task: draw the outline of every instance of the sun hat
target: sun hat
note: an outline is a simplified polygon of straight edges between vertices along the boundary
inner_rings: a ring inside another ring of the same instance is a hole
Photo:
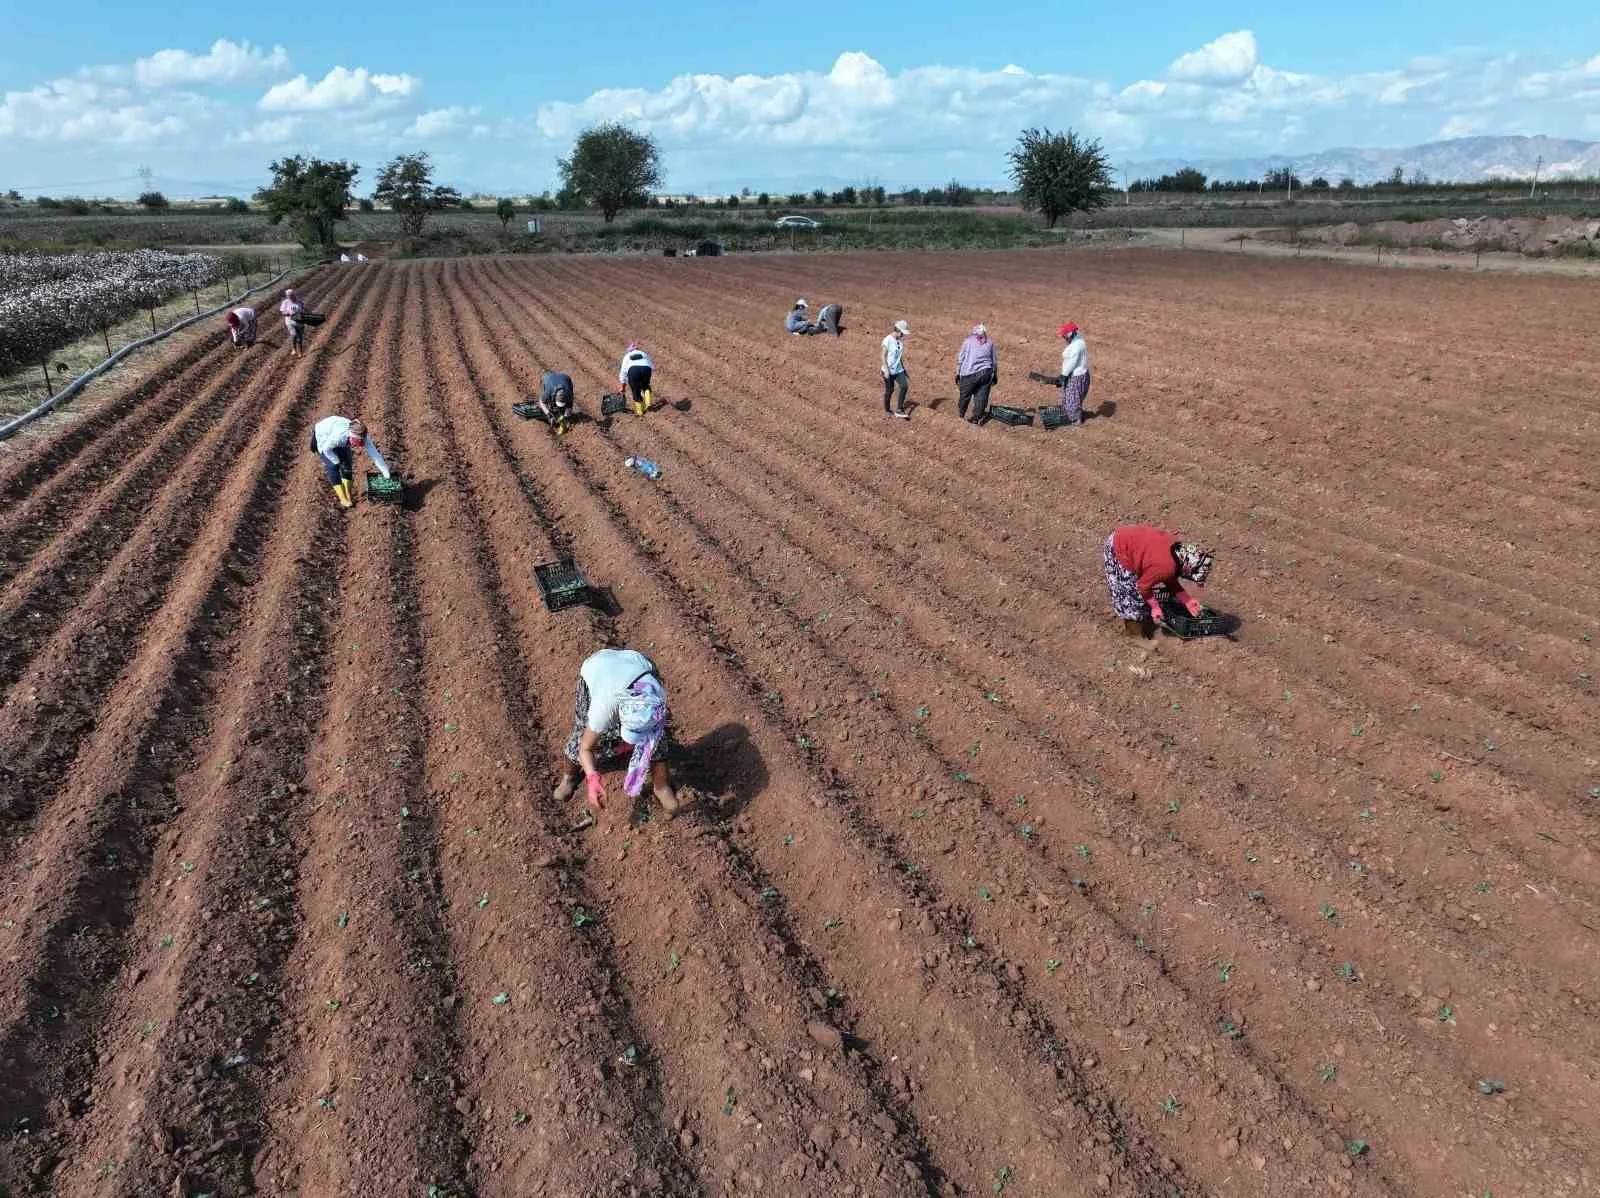
[[[895,322],[893,329],[903,335],[909,335],[910,330],[906,321],[902,319]]]
[[[805,308],[809,306],[805,298],[801,298],[796,301],[794,306],[797,308]]]

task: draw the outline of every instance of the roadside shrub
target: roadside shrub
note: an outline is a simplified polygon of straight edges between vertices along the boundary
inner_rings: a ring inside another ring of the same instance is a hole
[[[152,190],[140,194],[137,201],[140,206],[151,211],[157,211],[164,210],[170,207],[170,202],[162,192]]]
[[[237,197],[229,197],[224,202],[223,209],[225,212],[237,214],[242,213],[248,213],[250,209],[247,202]]]

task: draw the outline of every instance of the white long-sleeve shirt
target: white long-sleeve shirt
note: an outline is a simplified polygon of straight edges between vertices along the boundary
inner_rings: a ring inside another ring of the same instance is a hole
[[[902,339],[892,333],[885,337],[882,343],[883,354],[882,361],[882,372],[887,376],[892,376],[904,370],[904,348]]]
[[[339,464],[336,450],[349,447],[351,420],[340,416],[329,416],[317,422],[313,429],[319,456],[335,465]],[[386,479],[391,477],[391,471],[374,441],[368,435],[364,440],[364,450]]]
[[[635,367],[643,366],[653,369],[653,362],[649,355],[643,350],[635,349],[627,352],[622,358],[619,373],[619,382],[626,384],[628,371]]]
[[[1061,364],[1061,375],[1064,377],[1089,374],[1089,360],[1087,348],[1082,336],[1078,335],[1073,337],[1063,348]]]

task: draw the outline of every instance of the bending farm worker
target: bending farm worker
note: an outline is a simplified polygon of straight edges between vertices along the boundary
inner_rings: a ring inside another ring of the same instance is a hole
[[[564,434],[572,413],[574,401],[574,385],[570,376],[562,372],[548,371],[542,374],[540,391],[537,401],[538,408],[545,415],[553,434]]]
[[[284,319],[291,356],[301,356],[304,345],[304,324],[302,318],[306,308],[293,287],[285,290],[283,299],[279,306],[279,311]]]
[[[634,342],[630,342],[622,359],[619,371],[619,382],[631,398],[636,415],[642,416],[653,404],[651,387],[653,375],[653,362],[649,355]]]
[[[956,372],[956,380],[958,387],[958,417],[980,425],[987,415],[991,386],[998,384],[997,363],[995,347],[983,324],[978,324],[963,342],[958,353]],[[973,415],[967,416],[969,404]]]
[[[556,803],[566,802],[575,793],[580,776],[584,780],[587,806],[595,813],[604,807],[605,790],[601,775],[602,765],[626,750],[629,755],[623,790],[630,798],[639,796],[648,777],[654,795],[670,818],[680,806],[667,766],[672,747],[668,716],[666,690],[654,662],[632,649],[603,649],[589,656],[579,669],[572,730],[558,764],[562,777],[553,794]]]
[[[376,445],[368,438],[364,424],[358,419],[350,419],[340,416],[328,416],[317,422],[312,432],[310,447],[316,455],[342,508],[348,509],[353,506],[351,484],[355,454],[364,450],[385,478],[392,477],[390,468]]]
[[[1152,636],[1154,621],[1161,618],[1161,598],[1163,593],[1183,605],[1192,616],[1201,615],[1201,603],[1183,589],[1180,578],[1204,585],[1213,564],[1213,554],[1153,525],[1130,525],[1118,528],[1106,539],[1102,560],[1113,612],[1123,620],[1124,632],[1129,635]]]
[[[830,333],[837,337],[842,333],[841,325],[843,312],[842,305],[829,303],[818,312],[816,323],[811,327],[811,332],[816,334]]]
[[[1069,322],[1062,325],[1058,331],[1064,342],[1061,369],[1061,388],[1062,404],[1068,425],[1077,426],[1083,424],[1083,405],[1089,393],[1091,380],[1087,348],[1078,325]]]
[[[814,331],[814,327],[808,319],[808,305],[806,299],[802,298],[797,300],[787,315],[785,321],[785,330],[792,335],[805,335]]]
[[[909,335],[909,326],[904,319],[895,322],[890,333],[883,339],[880,366],[880,370],[883,380],[883,404],[885,413],[901,419],[909,419],[906,404],[909,382],[909,375],[904,363],[904,338]],[[895,407],[890,409],[891,396],[895,396]]]
[[[226,314],[225,321],[234,346],[251,347],[255,342],[257,327],[257,318],[253,307],[242,306],[233,309]]]

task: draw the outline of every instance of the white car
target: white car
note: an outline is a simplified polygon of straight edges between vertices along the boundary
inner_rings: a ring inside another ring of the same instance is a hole
[[[786,215],[777,219],[775,225],[779,228],[803,228],[813,229],[821,227],[821,221],[804,215]]]

